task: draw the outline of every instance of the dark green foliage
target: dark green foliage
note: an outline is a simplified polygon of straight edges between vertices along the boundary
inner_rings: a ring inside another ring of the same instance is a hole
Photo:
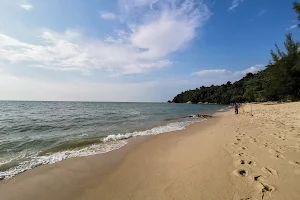
[[[266,69],[255,74],[249,73],[240,80],[234,83],[228,82],[220,86],[216,86],[212,85],[208,88],[203,86],[194,90],[189,90],[177,95],[172,101],[176,103],[185,103],[189,101],[196,103],[203,102],[226,104],[234,102],[256,102],[271,101],[300,100],[300,42],[293,41],[292,34],[287,34],[285,44],[284,42],[285,51],[281,51],[275,43],[275,50],[271,50],[272,59]],[[293,7],[298,16],[298,20],[300,20],[300,3],[294,1]]]
[[[271,53],[273,59],[267,67],[266,65],[266,69],[255,74],[249,73],[240,80],[234,83],[228,82],[220,86],[215,86],[205,87],[203,86],[194,90],[189,90],[181,93],[174,98],[172,102],[179,103],[184,103],[190,101],[194,103],[205,102],[213,103],[228,104],[234,102],[258,102],[271,101],[300,100],[300,43],[293,41],[292,34],[286,34],[285,51],[281,51],[276,44],[275,46],[276,50],[272,50]]]
[[[293,7],[295,11],[298,15],[298,19],[300,22],[300,3],[296,2],[294,2],[293,5]],[[298,26],[300,27],[300,23]]]

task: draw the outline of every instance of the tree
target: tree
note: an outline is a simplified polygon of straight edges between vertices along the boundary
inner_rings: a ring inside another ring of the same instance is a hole
[[[295,1],[293,4],[293,7],[298,16],[298,20],[300,21],[300,3],[299,3]],[[300,27],[300,24],[297,25]]]
[[[252,73],[247,73],[245,77],[245,78],[249,78],[248,79],[253,77],[255,75]]]
[[[243,102],[245,101],[250,102],[257,101],[257,102],[268,101],[300,100],[300,42],[294,40],[292,34],[287,34],[285,43],[284,44],[285,49],[281,51],[277,44],[275,44],[275,49],[271,51],[272,60],[265,70],[263,70],[255,74],[249,73],[241,79],[233,83],[229,82],[218,86],[214,85],[207,87],[202,86],[194,90],[189,90],[181,93],[174,97],[173,102],[178,103],[184,103],[190,101],[194,103],[201,102],[205,102],[227,104],[238,101],[239,102]],[[298,15],[298,19],[300,20],[300,4],[294,1],[294,9]]]

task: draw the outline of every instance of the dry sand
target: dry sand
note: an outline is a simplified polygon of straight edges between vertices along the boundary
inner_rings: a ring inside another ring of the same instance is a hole
[[[300,200],[300,103],[276,104],[275,105],[249,104],[242,107],[239,115],[234,115],[233,111],[223,113],[216,117],[203,122],[194,124],[183,130],[134,140],[123,148],[106,154],[72,159],[51,165],[42,166],[0,183],[0,200],[46,200],[50,199],[63,200],[119,200],[126,199],[130,200],[163,199],[182,200],[186,199],[205,200],[259,200],[263,199],[282,200]]]

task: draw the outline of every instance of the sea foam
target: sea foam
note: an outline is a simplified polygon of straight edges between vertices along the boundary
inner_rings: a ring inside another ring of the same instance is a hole
[[[15,167],[9,169],[9,170],[2,172],[0,172],[0,179],[8,179],[16,175],[41,165],[49,164],[53,164],[69,158],[86,156],[104,153],[106,153],[110,151],[118,149],[127,144],[127,141],[117,141],[119,142],[114,142],[98,144],[91,145],[91,146],[76,150],[68,150],[51,154],[50,155],[42,156],[33,156],[31,157],[27,160],[21,163]]]
[[[121,134],[113,135],[109,135],[102,140],[105,142],[110,141],[114,141],[128,139],[132,137],[141,136],[151,135],[155,135],[168,132],[179,130],[182,130],[187,126],[197,121],[201,121],[204,119],[198,119],[200,120],[186,121],[181,122],[169,123],[168,125],[156,127],[149,130],[132,132],[132,133]]]
[[[159,126],[148,130],[142,131],[137,131],[130,133],[123,134],[109,135],[102,139],[104,143],[94,144],[84,148],[78,149],[69,150],[53,153],[48,155],[40,156],[32,156],[27,160],[22,162],[18,165],[6,171],[0,172],[0,179],[8,179],[16,175],[41,165],[49,164],[53,164],[69,158],[78,157],[88,156],[92,155],[106,153],[118,149],[122,147],[128,143],[128,139],[134,137],[138,136],[155,135],[172,131],[183,130],[186,126],[190,125],[195,122],[200,122],[206,119],[193,119],[193,120],[171,123],[164,126]]]

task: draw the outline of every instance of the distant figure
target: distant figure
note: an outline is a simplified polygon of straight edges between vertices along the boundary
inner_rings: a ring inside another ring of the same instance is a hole
[[[239,104],[238,103],[234,103],[235,113],[235,114],[239,114],[238,113]]]

